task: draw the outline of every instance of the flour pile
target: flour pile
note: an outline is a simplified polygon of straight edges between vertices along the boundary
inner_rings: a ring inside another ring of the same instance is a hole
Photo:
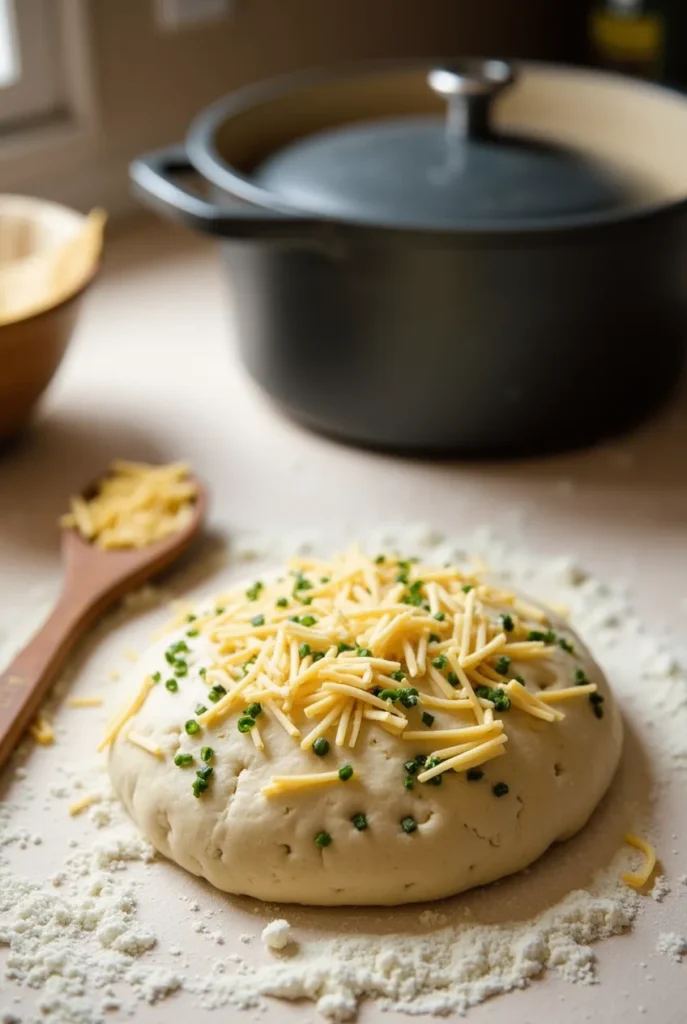
[[[186,904],[198,923],[180,922],[165,889],[165,927],[148,925],[145,906],[150,890],[184,884],[202,904],[208,891],[155,859],[109,797],[105,777],[89,748],[76,758],[59,725],[77,712],[62,710],[57,718],[58,744],[32,753],[25,767],[10,767],[7,794],[0,812],[0,1005],[5,1020],[99,1024],[110,1012],[175,996],[187,1006],[251,1008],[265,997],[312,1000],[323,1017],[336,1021],[353,1020],[362,1000],[375,999],[385,1008],[420,1014],[460,1013],[491,996],[522,987],[549,969],[571,982],[586,983],[595,980],[595,941],[629,929],[645,898],[619,883],[619,872],[634,856],[622,848],[622,832],[629,828],[647,835],[647,807],[683,783],[687,760],[687,669],[664,637],[651,633],[630,607],[626,595],[587,576],[566,559],[544,563],[484,531],[458,546],[423,528],[381,530],[363,541],[368,550],[394,546],[440,563],[477,549],[498,576],[545,601],[567,605],[572,623],[588,641],[622,700],[632,740],[644,756],[628,758],[607,802],[581,836],[552,851],[528,872],[487,889],[426,908],[358,913],[340,910],[328,920],[302,908],[255,907],[254,942],[238,945],[238,932],[246,930],[246,907],[223,898],[221,909],[199,914],[199,903]],[[31,804],[41,797],[56,804],[61,836],[79,831],[70,848],[45,856],[50,839],[26,826]],[[268,563],[292,552],[284,540],[245,542]],[[76,822],[65,816],[68,799],[96,790],[99,800]],[[684,956],[684,938],[666,930],[656,949],[677,962]],[[599,852],[593,879],[575,866],[592,844]],[[197,942],[213,942],[214,962],[188,951]],[[535,896],[531,915],[509,914],[516,901]],[[666,881],[656,893],[667,906],[675,897]],[[634,762],[652,765],[643,788]],[[570,868],[571,886],[556,884],[563,867]],[[33,771],[36,758],[51,780],[48,784]],[[241,953],[223,951],[231,935]],[[119,703],[114,683],[113,696],[110,710]],[[66,755],[70,768],[58,775]]]

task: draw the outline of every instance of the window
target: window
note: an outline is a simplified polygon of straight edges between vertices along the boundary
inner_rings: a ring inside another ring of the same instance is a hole
[[[49,0],[0,0],[0,134],[5,134],[28,120],[48,116],[57,110],[62,100],[57,55],[57,41],[59,35],[55,21],[55,5]]]

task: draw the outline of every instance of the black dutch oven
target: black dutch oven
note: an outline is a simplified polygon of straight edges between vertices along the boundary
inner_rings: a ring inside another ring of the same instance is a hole
[[[403,451],[474,456],[530,454],[584,444],[636,422],[665,398],[677,380],[685,351],[687,203],[687,99],[659,87],[592,70],[463,59],[433,67],[406,62],[300,75],[243,89],[209,108],[193,123],[186,144],[141,157],[132,164],[131,177],[145,202],[178,221],[223,239],[236,336],[251,376],[290,414],[317,429],[357,443]],[[184,187],[179,175],[192,169],[210,184],[209,199]]]

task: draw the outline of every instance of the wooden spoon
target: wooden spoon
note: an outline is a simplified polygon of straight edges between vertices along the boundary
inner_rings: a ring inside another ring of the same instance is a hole
[[[206,510],[207,500],[204,488],[194,479],[197,489],[193,518],[182,530],[143,548],[104,550],[86,540],[73,528],[62,529],[61,553],[64,570],[64,582],[61,595],[53,611],[44,624],[0,676],[0,769],[28,726],[78,640],[106,609],[128,592],[165,568],[187,548],[201,527]]]

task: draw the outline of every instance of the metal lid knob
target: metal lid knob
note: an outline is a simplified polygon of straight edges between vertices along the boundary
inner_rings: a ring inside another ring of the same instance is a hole
[[[470,138],[486,138],[491,134],[490,121],[490,109],[493,98],[516,81],[512,66],[507,62],[500,60],[486,60],[468,58],[452,62],[450,66],[436,68],[429,72],[428,83],[432,90],[447,100],[447,140],[466,136]]]

